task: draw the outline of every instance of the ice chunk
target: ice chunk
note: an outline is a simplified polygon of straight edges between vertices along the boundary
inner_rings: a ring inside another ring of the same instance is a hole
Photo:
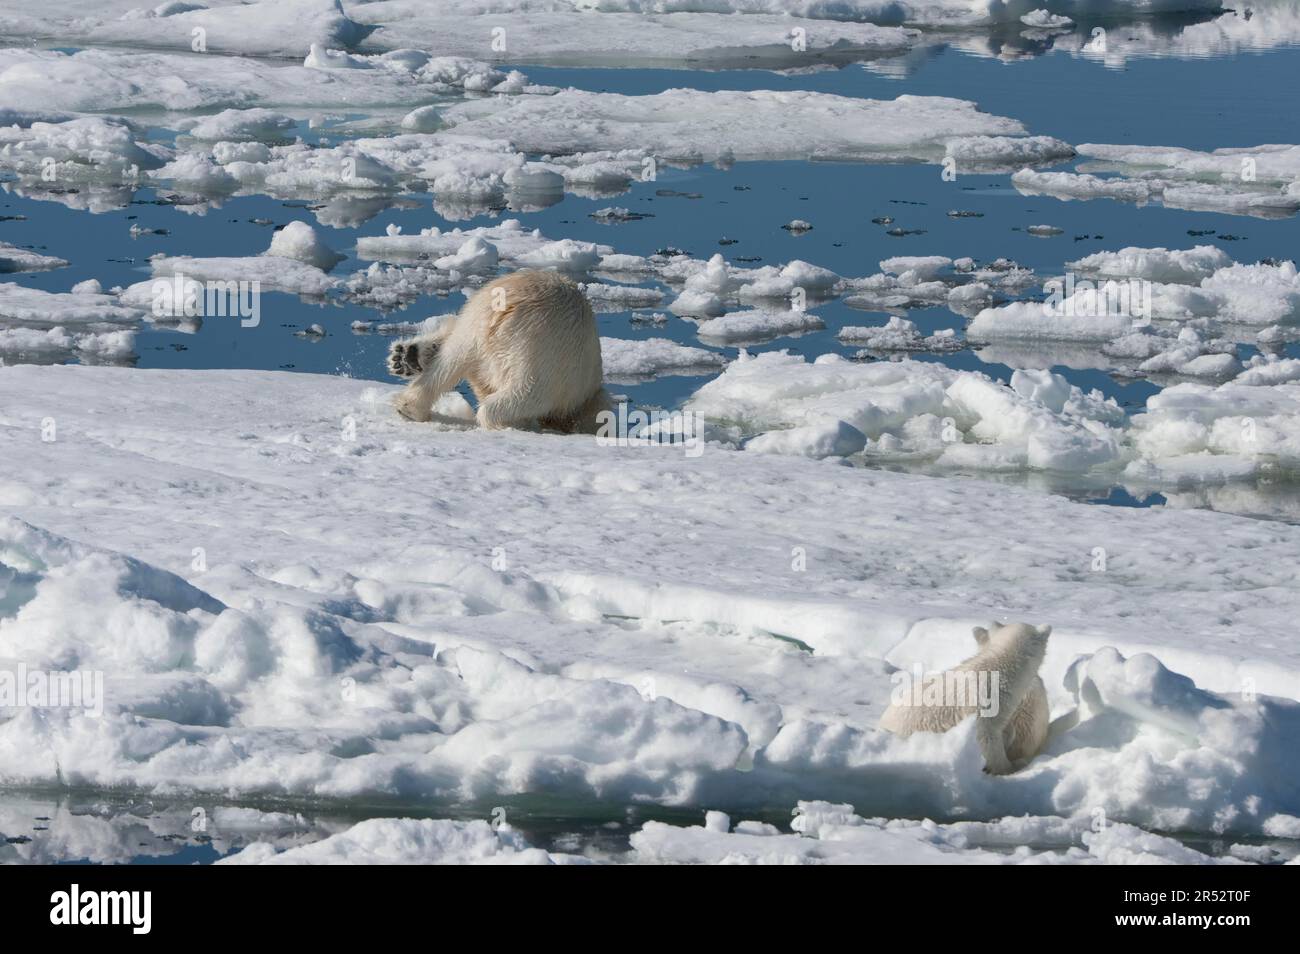
[[[0,326],[0,358],[23,363],[59,362],[75,357],[89,363],[129,363],[137,357],[134,350],[135,336],[133,331],[71,332],[62,327],[41,329],[20,327],[10,328]]]
[[[59,181],[76,181],[133,178],[142,170],[157,169],[172,155],[166,147],[137,141],[134,128],[122,121],[99,118],[80,118],[59,122],[34,122],[27,126],[0,127],[0,168],[9,168],[21,175],[37,177],[44,175],[47,182],[51,171]]]
[[[285,114],[262,108],[246,109],[228,109],[195,122],[186,129],[189,135],[197,139],[213,141],[276,140],[284,138],[286,133],[296,126],[295,120]]]
[[[794,455],[820,459],[828,457],[845,457],[862,452],[867,443],[867,438],[860,430],[841,420],[826,420],[785,429],[769,431],[754,438],[745,444],[746,451],[760,453]]]
[[[1046,195],[1064,199],[1077,199],[1112,198],[1144,204],[1151,198],[1151,187],[1145,182],[1118,178],[1104,179],[1093,175],[1061,172],[1038,172],[1031,169],[1022,169],[1012,175],[1012,182],[1021,193],[1028,195]]]
[[[1036,9],[1020,17],[1020,22],[1028,26],[1040,29],[1068,29],[1074,25],[1074,21],[1066,16],[1054,14],[1045,9]]]
[[[283,229],[275,232],[266,254],[292,259],[328,271],[345,257],[328,248],[310,225],[299,221],[289,222]]]
[[[400,124],[402,129],[411,132],[425,133],[435,131],[442,126],[440,111],[434,106],[423,106],[412,110],[403,117]]]
[[[946,142],[945,149],[947,156],[958,163],[958,169],[975,167],[983,171],[1020,169],[1027,166],[1052,164],[1075,156],[1074,146],[1049,136],[1008,137],[1003,136],[954,137]]]
[[[1126,247],[1115,252],[1099,252],[1069,263],[1065,266],[1080,272],[1105,278],[1140,278],[1159,282],[1195,284],[1233,263],[1226,253],[1214,246],[1202,245],[1187,250],[1172,250],[1161,248]]]
[[[933,459],[941,466],[1001,469],[1083,471],[1122,462],[1124,414],[1118,406],[1072,386],[1055,374],[1039,380],[1019,371],[1011,389],[978,373],[952,371],[936,364],[907,361],[858,365],[830,353],[809,364],[797,356],[770,352],[741,358],[694,394],[685,407],[718,424],[738,424],[745,434],[757,434],[833,420],[843,421],[880,445],[871,451],[880,455],[903,454]],[[767,447],[782,447],[775,439]]]

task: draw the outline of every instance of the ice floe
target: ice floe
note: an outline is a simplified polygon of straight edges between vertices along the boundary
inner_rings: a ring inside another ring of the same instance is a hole
[[[6,327],[4,318],[0,315],[0,364],[15,363],[56,363],[76,359],[86,363],[128,363],[136,357],[134,349],[135,336],[133,331],[71,331],[59,326],[48,328]]]
[[[854,813],[852,805],[801,801],[792,811],[791,833],[765,822],[741,821],[734,826],[723,812],[709,812],[702,826],[678,826],[650,821],[630,838],[636,862],[679,864],[846,864],[972,865],[1053,864],[1227,864],[1174,840],[1120,822],[1094,831],[1083,821],[1053,816],[939,824],[926,820],[864,818]]]
[[[837,331],[837,337],[845,343],[862,346],[865,353],[918,351],[939,352],[957,350],[964,347],[964,343],[953,329],[945,329],[930,335],[922,335],[914,322],[892,315],[885,326],[844,326]]]
[[[262,0],[258,3],[217,5],[165,3],[150,7],[118,2],[103,3],[80,0],[59,0],[41,11],[40,16],[7,13],[0,18],[6,36],[58,37],[62,42],[75,45],[127,45],[150,48],[176,49],[201,53],[235,53],[244,55],[302,57],[315,44],[339,48],[352,47],[374,29],[351,20],[343,11],[341,0]]]
[[[1232,357],[1235,343],[1258,344],[1261,336],[1285,340],[1286,330],[1300,322],[1300,282],[1294,262],[1237,263],[1213,246],[1200,246],[1182,250],[1130,247],[1114,252],[1099,252],[1066,264],[1067,275],[1049,280],[1044,287],[1050,293],[1045,301],[1018,301],[981,310],[966,329],[972,342],[1003,346],[1039,342],[1076,346],[1069,361],[1077,366],[1122,367],[1141,373],[1174,373],[1197,377],[1226,378],[1239,366]],[[1044,360],[1021,347],[1016,364]],[[1091,364],[1085,349],[1094,350]]]
[[[13,273],[43,271],[67,267],[68,261],[57,257],[45,255],[30,249],[26,249],[0,240],[0,273]]]
[[[306,297],[321,298],[340,285],[340,281],[325,273],[344,258],[324,244],[311,226],[301,222],[291,222],[273,235],[269,248],[263,255],[238,257],[203,257],[158,255],[149,259],[154,279],[132,285],[122,293],[122,301],[158,310],[161,280],[165,314],[181,313],[186,299],[193,297],[203,302],[211,283],[235,286],[238,294],[249,296],[264,290],[293,293]],[[174,293],[167,289],[167,279],[173,279],[176,286]]]
[[[239,123],[240,110],[272,109],[310,116],[327,109],[399,110],[398,116],[423,102],[434,102],[467,91],[519,92],[530,88],[521,74],[502,72],[483,62],[464,58],[437,58],[413,49],[354,60],[360,68],[344,72],[321,67],[328,52],[322,50],[297,63],[273,63],[252,58],[91,49],[70,52],[17,48],[0,48],[0,106],[41,102],[46,109],[90,113],[130,112],[175,115],[182,128],[200,126],[199,137],[214,140],[239,137],[220,134],[227,124]],[[219,111],[222,117],[193,117],[193,111]]]
[[[659,338],[632,340],[601,337],[602,360],[605,378],[613,382],[642,380],[665,374],[711,374],[725,363],[724,356],[714,351],[682,345],[667,339]]]
[[[1300,146],[1280,144],[1225,148],[1207,152],[1187,148],[1084,143],[1075,148],[1088,161],[1079,165],[1079,172],[1041,172],[1024,168],[1012,176],[1012,182],[1023,194],[1052,196],[1064,199],[1110,198],[1142,204],[1157,201],[1168,207],[1270,218],[1290,216],[1300,209]],[[1105,178],[1090,174],[1095,170],[1118,174]]]
[[[282,850],[270,842],[258,841],[217,863],[226,865],[411,864],[545,864],[583,861],[572,856],[553,856],[540,849],[531,848],[521,836],[507,826],[494,827],[486,821],[459,821],[435,819],[375,818],[360,822],[345,831],[311,843]]]
[[[701,339],[715,343],[737,345],[758,343],[772,340],[778,337],[792,336],[825,328],[824,320],[811,313],[792,309],[778,311],[759,309],[730,312],[700,321],[697,332]]]
[[[139,321],[142,312],[139,308],[123,304],[113,295],[89,290],[60,293],[25,287],[12,283],[0,283],[0,323],[18,323],[30,327],[78,326],[92,324],[131,324]]]
[[[557,154],[616,149],[637,150],[668,161],[706,162],[766,159],[917,160],[940,162],[950,140],[959,140],[962,149],[985,160],[1011,160],[1027,151],[1052,155],[1056,149],[1044,140],[1024,138],[1025,129],[1018,121],[981,112],[973,102],[951,98],[902,95],[893,100],[858,99],[807,91],[703,91],[679,88],[652,95],[637,96],[569,89],[548,97],[468,101],[447,107],[443,118],[456,133],[512,142],[526,152]]]

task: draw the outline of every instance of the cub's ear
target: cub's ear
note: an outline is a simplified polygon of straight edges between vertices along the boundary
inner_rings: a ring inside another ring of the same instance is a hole
[[[1049,637],[1052,631],[1052,627],[1049,625],[1044,625],[1037,628],[1036,631],[1039,636],[1045,640]]]
[[[989,637],[989,631],[982,627],[975,627],[973,630],[974,637],[978,645],[982,647],[987,644]]]

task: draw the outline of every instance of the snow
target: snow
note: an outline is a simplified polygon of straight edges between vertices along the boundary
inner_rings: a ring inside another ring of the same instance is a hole
[[[385,406],[394,389],[343,378],[281,373],[15,366],[0,376],[0,440],[25,466],[1,480],[0,560],[11,584],[0,602],[0,657],[105,671],[108,703],[99,719],[64,709],[18,711],[0,725],[5,782],[314,798],[493,798],[528,792],[574,799],[641,799],[744,816],[748,807],[824,799],[831,807],[803,807],[800,842],[756,824],[669,831],[648,823],[633,838],[642,859],[814,857],[846,850],[840,827],[865,828],[856,857],[989,860],[1000,844],[1034,845],[1005,858],[1196,860],[1162,831],[1244,837],[1288,830],[1300,811],[1292,752],[1300,727],[1300,653],[1274,635],[1298,610],[1293,555],[1300,528],[1213,513],[1099,508],[992,484],[857,469],[709,445],[694,459],[669,446],[608,447],[589,439],[408,424]],[[902,741],[874,728],[897,668],[941,668],[970,653],[970,627],[993,616],[1053,622],[1044,676],[1058,726],[1046,752],[1023,772],[1000,780],[985,776],[971,727]],[[480,823],[371,821],[283,860],[547,860]],[[928,387],[987,404],[990,429],[1037,417],[972,374],[932,367]],[[1088,400],[1046,372],[1015,383],[1019,400],[1078,421]],[[915,367],[784,360],[880,390],[915,376]],[[1267,403],[1284,384],[1211,390],[1187,384],[1163,392],[1244,407],[1244,390]],[[789,386],[813,383],[771,358],[753,385],[798,408]],[[941,823],[871,821],[879,814],[936,817]],[[438,471],[437,495],[409,474]],[[806,571],[792,570],[792,546],[806,552]],[[655,519],[646,521],[636,498],[654,499]],[[201,403],[159,399],[201,390]],[[275,845],[240,860],[270,861]],[[1112,827],[1089,830],[1098,809]],[[58,439],[39,439],[51,420]]]

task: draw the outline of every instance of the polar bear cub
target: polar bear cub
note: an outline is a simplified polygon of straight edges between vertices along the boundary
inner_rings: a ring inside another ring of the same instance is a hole
[[[903,699],[896,698],[881,717],[880,727],[903,737],[918,731],[944,733],[972,715],[977,715],[976,735],[985,761],[985,771],[995,775],[1008,774],[1024,766],[1043,749],[1048,737],[1050,713],[1044,684],[1038,674],[1052,627],[1036,627],[1023,623],[1000,625],[993,623],[988,630],[977,626],[973,632],[979,651],[950,671],[926,676],[921,687]],[[971,677],[986,679],[994,693],[985,712],[971,693],[954,700],[951,688],[962,685]]]
[[[599,413],[612,407],[604,387],[600,344],[592,308],[576,284],[556,272],[521,271],[498,278],[477,291],[459,312],[425,335],[392,344],[387,365],[393,375],[413,379],[394,403],[399,413],[414,421],[431,421],[434,402],[465,379],[478,400],[477,420],[483,428],[553,429],[567,433],[596,433]]]

